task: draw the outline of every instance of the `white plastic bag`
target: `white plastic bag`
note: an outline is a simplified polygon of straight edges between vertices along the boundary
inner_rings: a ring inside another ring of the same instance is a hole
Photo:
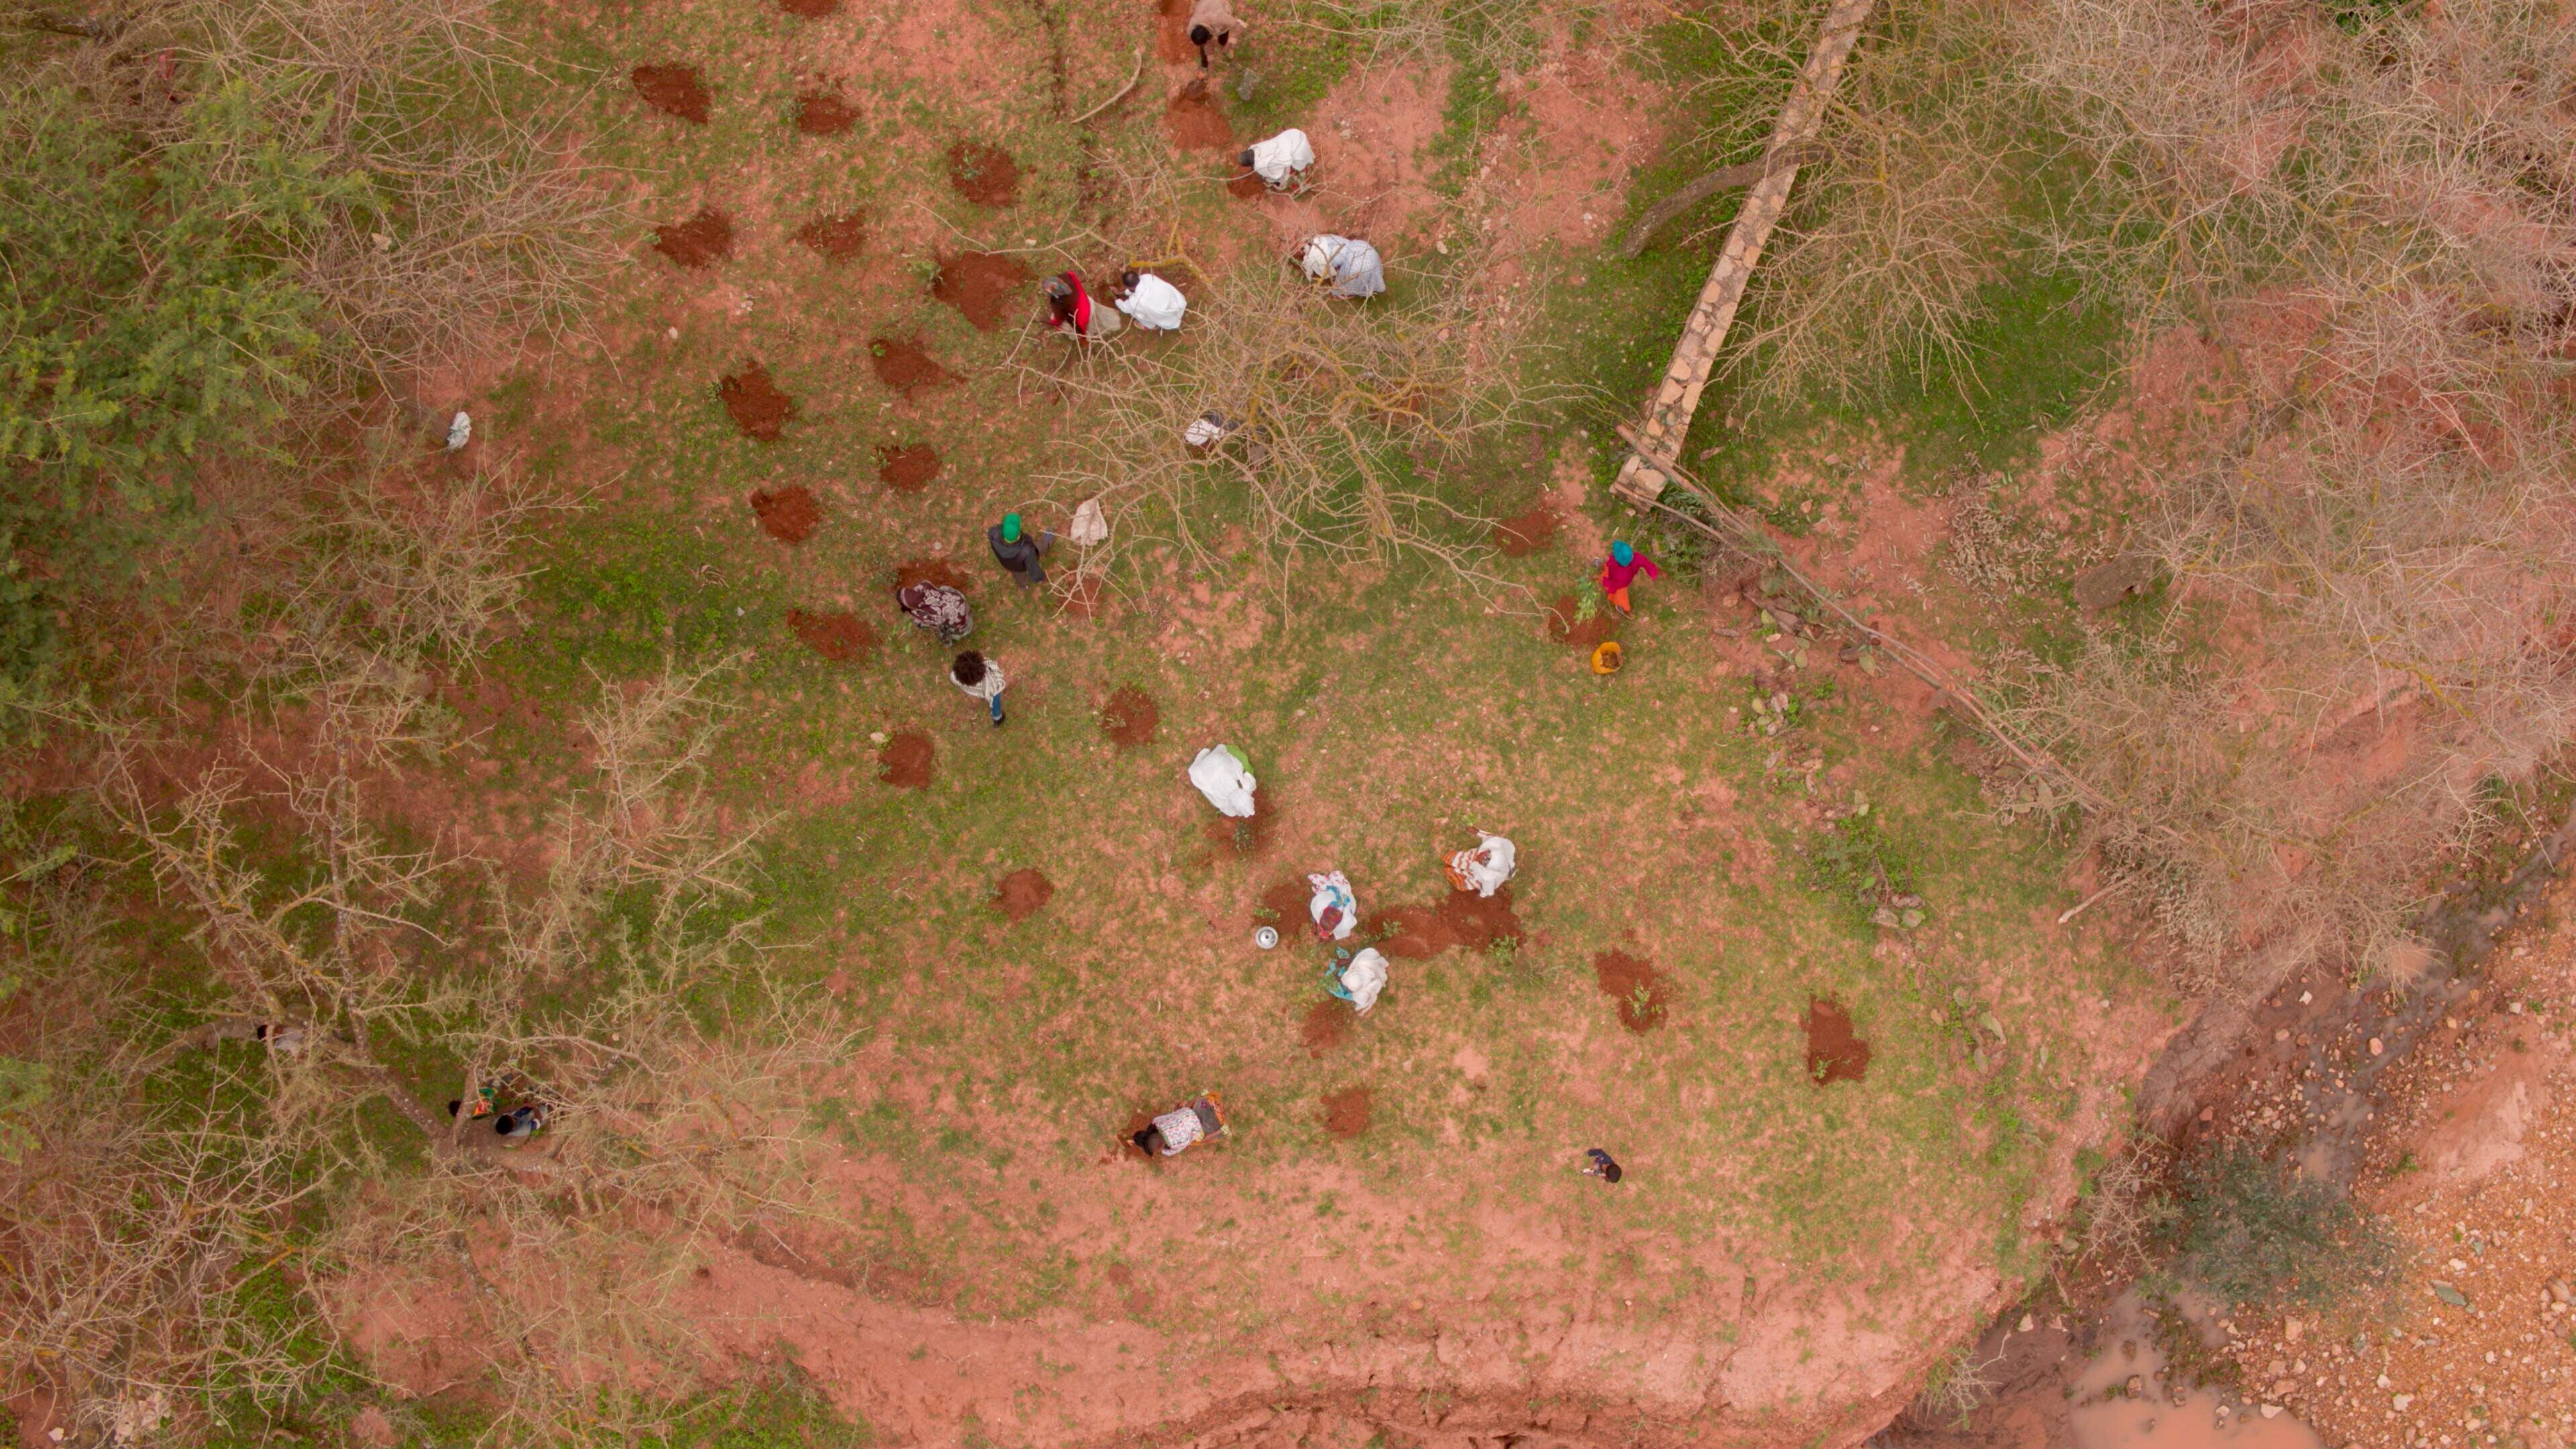
[[[1079,505],[1067,527],[1067,536],[1075,545],[1087,548],[1105,542],[1110,533],[1100,501],[1095,497]]]
[[[1328,291],[1332,296],[1356,299],[1372,296],[1385,291],[1382,258],[1371,242],[1332,234],[1321,234],[1310,239],[1301,255],[1301,268],[1310,280],[1331,282]]]
[[[1171,331],[1180,328],[1186,309],[1186,298],[1176,287],[1158,276],[1147,272],[1141,276],[1128,296],[1118,301],[1116,308],[1147,330]]]
[[[1188,768],[1188,779],[1222,815],[1238,818],[1251,818],[1256,812],[1255,795],[1257,780],[1228,746],[1220,743],[1199,753]]]
[[[1251,169],[1272,187],[1282,186],[1315,162],[1316,156],[1306,134],[1298,128],[1290,128],[1251,147]]]

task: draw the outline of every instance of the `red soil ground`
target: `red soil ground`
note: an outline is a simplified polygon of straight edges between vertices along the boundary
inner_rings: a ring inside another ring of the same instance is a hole
[[[880,780],[900,788],[926,788],[935,776],[935,746],[928,734],[915,730],[895,732],[879,752]]]
[[[1210,98],[1203,82],[1195,81],[1170,100],[1164,118],[1165,129],[1174,145],[1183,150],[1209,149],[1228,150],[1234,147],[1234,136],[1229,123]]]
[[[1188,17],[1192,7],[1192,0],[1160,0],[1156,30],[1157,58],[1166,63],[1195,62],[1199,56],[1196,48],[1188,39]]]
[[[864,220],[858,213],[844,213],[816,218],[799,227],[793,235],[797,242],[816,251],[828,261],[838,262],[855,255],[864,244],[867,228]]]
[[[1255,912],[1254,923],[1271,925],[1279,930],[1284,940],[1293,941],[1306,936],[1311,924],[1307,908],[1312,891],[1303,876],[1291,876],[1264,890],[1259,897],[1260,910]]]
[[[692,269],[708,267],[729,255],[733,234],[730,218],[720,210],[704,208],[682,223],[655,226],[655,250],[679,266]]]
[[[1114,743],[1123,747],[1141,746],[1152,743],[1159,723],[1159,710],[1154,700],[1141,689],[1134,686],[1124,686],[1112,693],[1101,711],[1101,725],[1104,735]]]
[[[1320,1057],[1348,1039],[1356,1022],[1356,1014],[1348,1003],[1328,996],[1313,1003],[1303,1016],[1300,1026],[1300,1040],[1311,1056]]]
[[[950,181],[960,195],[977,204],[992,207],[1007,207],[1016,203],[1020,169],[1014,158],[1000,148],[984,143],[961,142],[953,144],[948,153]]]
[[[1500,940],[1519,940],[1525,932],[1514,911],[1510,888],[1502,887],[1490,899],[1467,892],[1453,892],[1434,906],[1394,906],[1365,918],[1362,929],[1366,935],[1385,935],[1377,944],[1382,953],[1396,959],[1425,959],[1457,946],[1485,952]]]
[[[880,381],[909,398],[921,390],[954,382],[957,377],[931,357],[918,340],[879,338],[870,343],[873,370]]]
[[[943,464],[936,448],[926,444],[897,445],[887,444],[878,446],[879,479],[895,492],[918,493],[939,475]]]
[[[840,7],[839,0],[779,0],[780,9],[786,13],[802,18],[817,19],[836,13]]]
[[[1369,1087],[1356,1085],[1325,1095],[1322,1099],[1324,1129],[1333,1137],[1346,1139],[1358,1135],[1366,1130],[1371,1120],[1371,1093]]]
[[[877,634],[849,611],[812,613],[792,608],[786,618],[792,632],[807,647],[828,660],[847,663],[864,661],[877,642]]]
[[[1021,921],[1043,908],[1055,889],[1051,881],[1040,871],[1034,868],[1025,868],[1006,875],[998,885],[994,901],[1011,921]]]
[[[1864,1081],[1872,1054],[1869,1043],[1857,1037],[1847,1008],[1830,997],[1813,997],[1805,1017],[1806,1050],[1805,1061],[1808,1077],[1820,1087],[1838,1081]]]
[[[798,403],[776,387],[764,365],[756,362],[742,372],[721,378],[718,393],[729,416],[743,433],[763,443],[779,441],[786,423],[798,415]]]
[[[642,99],[652,107],[696,124],[705,124],[709,118],[711,96],[705,87],[701,73],[695,66],[675,65],[639,65],[631,71],[631,81]]]
[[[838,94],[817,91],[799,94],[794,126],[802,134],[822,136],[843,134],[852,129],[861,117],[857,108]]]
[[[1546,547],[1553,541],[1558,529],[1558,517],[1551,503],[1543,498],[1525,512],[1494,524],[1490,532],[1490,540],[1502,554],[1509,557],[1527,556]]]
[[[1587,653],[1603,642],[1616,637],[1618,622],[1615,611],[1604,600],[1591,619],[1577,621],[1578,605],[1575,595],[1568,593],[1559,595],[1547,608],[1546,627],[1550,638]]]
[[[1229,194],[1237,199],[1256,200],[1267,193],[1268,188],[1258,174],[1247,171],[1230,179],[1226,188]]]
[[[1618,1000],[1620,1022],[1629,1032],[1641,1034],[1664,1024],[1669,1009],[1662,978],[1649,961],[1612,950],[1598,953],[1594,960],[1597,990]]]
[[[989,332],[1001,324],[1015,295],[1032,278],[1029,269],[1013,257],[1002,253],[970,252],[942,258],[931,288],[932,297],[957,308],[974,327]]]
[[[957,589],[970,594],[973,590],[971,577],[945,558],[923,558],[897,564],[893,588],[899,590],[915,583],[930,583]]]
[[[772,538],[791,544],[802,543],[816,531],[821,517],[819,506],[810,491],[801,486],[791,486],[778,490],[753,492],[749,501],[762,530]]]

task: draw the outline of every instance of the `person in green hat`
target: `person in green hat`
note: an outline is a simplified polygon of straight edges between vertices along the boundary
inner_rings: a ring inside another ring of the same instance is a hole
[[[1011,512],[999,524],[988,528],[988,541],[995,558],[1024,587],[1042,583],[1046,580],[1041,556],[1057,537],[1052,531],[1043,532],[1032,538],[1024,533],[1021,515]]]

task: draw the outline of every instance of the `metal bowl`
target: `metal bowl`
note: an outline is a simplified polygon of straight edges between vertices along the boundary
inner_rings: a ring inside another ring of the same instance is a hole
[[[1255,945],[1260,949],[1265,951],[1274,948],[1280,940],[1279,932],[1271,926],[1264,925],[1255,929],[1252,939]]]

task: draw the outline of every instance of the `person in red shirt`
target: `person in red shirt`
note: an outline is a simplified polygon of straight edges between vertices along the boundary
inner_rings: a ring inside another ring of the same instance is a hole
[[[1651,559],[1640,555],[1625,540],[1612,543],[1609,558],[1602,563],[1599,584],[1605,596],[1624,615],[1632,612],[1629,593],[1632,580],[1641,572],[1650,580],[1660,580],[1660,569]]]

